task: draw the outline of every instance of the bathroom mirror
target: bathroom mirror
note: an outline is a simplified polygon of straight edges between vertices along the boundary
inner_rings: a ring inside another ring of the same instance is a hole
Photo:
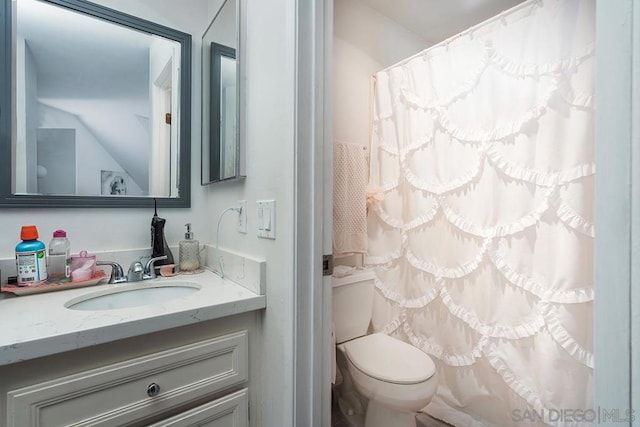
[[[237,0],[225,0],[203,36],[202,43],[202,113],[202,184],[238,179],[244,176],[243,148],[240,111],[240,65],[238,52],[239,38],[239,4]]]
[[[0,147],[1,153],[0,206],[92,207],[152,207],[154,198],[164,207],[190,207],[191,35],[83,0],[0,0],[0,114]]]

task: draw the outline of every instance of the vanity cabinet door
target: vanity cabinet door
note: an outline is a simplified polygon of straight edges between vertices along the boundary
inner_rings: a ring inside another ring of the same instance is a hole
[[[162,413],[190,408],[189,404],[227,388],[244,383],[248,378],[248,331],[234,333],[156,353],[7,392],[7,427],[121,426],[139,422]]]
[[[248,389],[241,390],[197,407],[157,423],[153,424],[148,427],[188,427],[192,426],[213,427],[248,427],[249,423],[248,416]]]

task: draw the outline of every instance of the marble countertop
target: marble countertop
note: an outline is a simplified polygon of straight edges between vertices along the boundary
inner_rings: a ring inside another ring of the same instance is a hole
[[[266,297],[255,293],[227,279],[222,279],[208,270],[200,274],[176,276],[126,284],[103,284],[77,289],[0,299],[0,366],[35,358],[154,332],[260,309],[266,308]],[[99,291],[106,291],[125,286],[151,287],[162,282],[193,282],[201,289],[186,296],[171,299],[166,302],[127,308],[93,311],[76,310],[65,307],[65,303]]]

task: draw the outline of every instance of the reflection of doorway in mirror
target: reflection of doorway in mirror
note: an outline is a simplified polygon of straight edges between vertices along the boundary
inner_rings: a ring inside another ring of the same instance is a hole
[[[152,50],[154,59],[151,71],[152,88],[151,97],[151,142],[149,161],[149,195],[159,196],[176,194],[177,188],[177,175],[171,171],[176,171],[178,161],[177,150],[173,149],[172,141],[178,141],[178,127],[172,124],[178,122],[179,118],[178,99],[172,97],[172,89],[180,72],[174,68],[176,64],[173,57],[179,53],[166,49],[163,45],[162,50]]]
[[[224,87],[222,90],[221,99],[221,150],[222,148],[221,163],[222,179],[233,177],[235,175],[236,161],[236,85]]]
[[[236,125],[237,127],[236,88],[236,69],[235,49],[216,43],[212,41],[210,58],[211,70],[211,80],[210,118],[209,181],[222,180],[235,177],[237,173],[236,154],[238,150]]]
[[[76,194],[76,130],[67,128],[56,129],[50,128],[39,128],[36,132],[36,172],[28,174],[36,177],[36,188],[35,193],[53,195],[71,195]]]

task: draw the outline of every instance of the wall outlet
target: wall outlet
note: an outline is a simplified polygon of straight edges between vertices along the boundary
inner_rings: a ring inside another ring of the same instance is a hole
[[[237,226],[237,232],[246,234],[247,232],[247,205],[246,200],[241,200],[239,201],[238,202],[238,207],[240,207],[241,211],[239,212]]]

